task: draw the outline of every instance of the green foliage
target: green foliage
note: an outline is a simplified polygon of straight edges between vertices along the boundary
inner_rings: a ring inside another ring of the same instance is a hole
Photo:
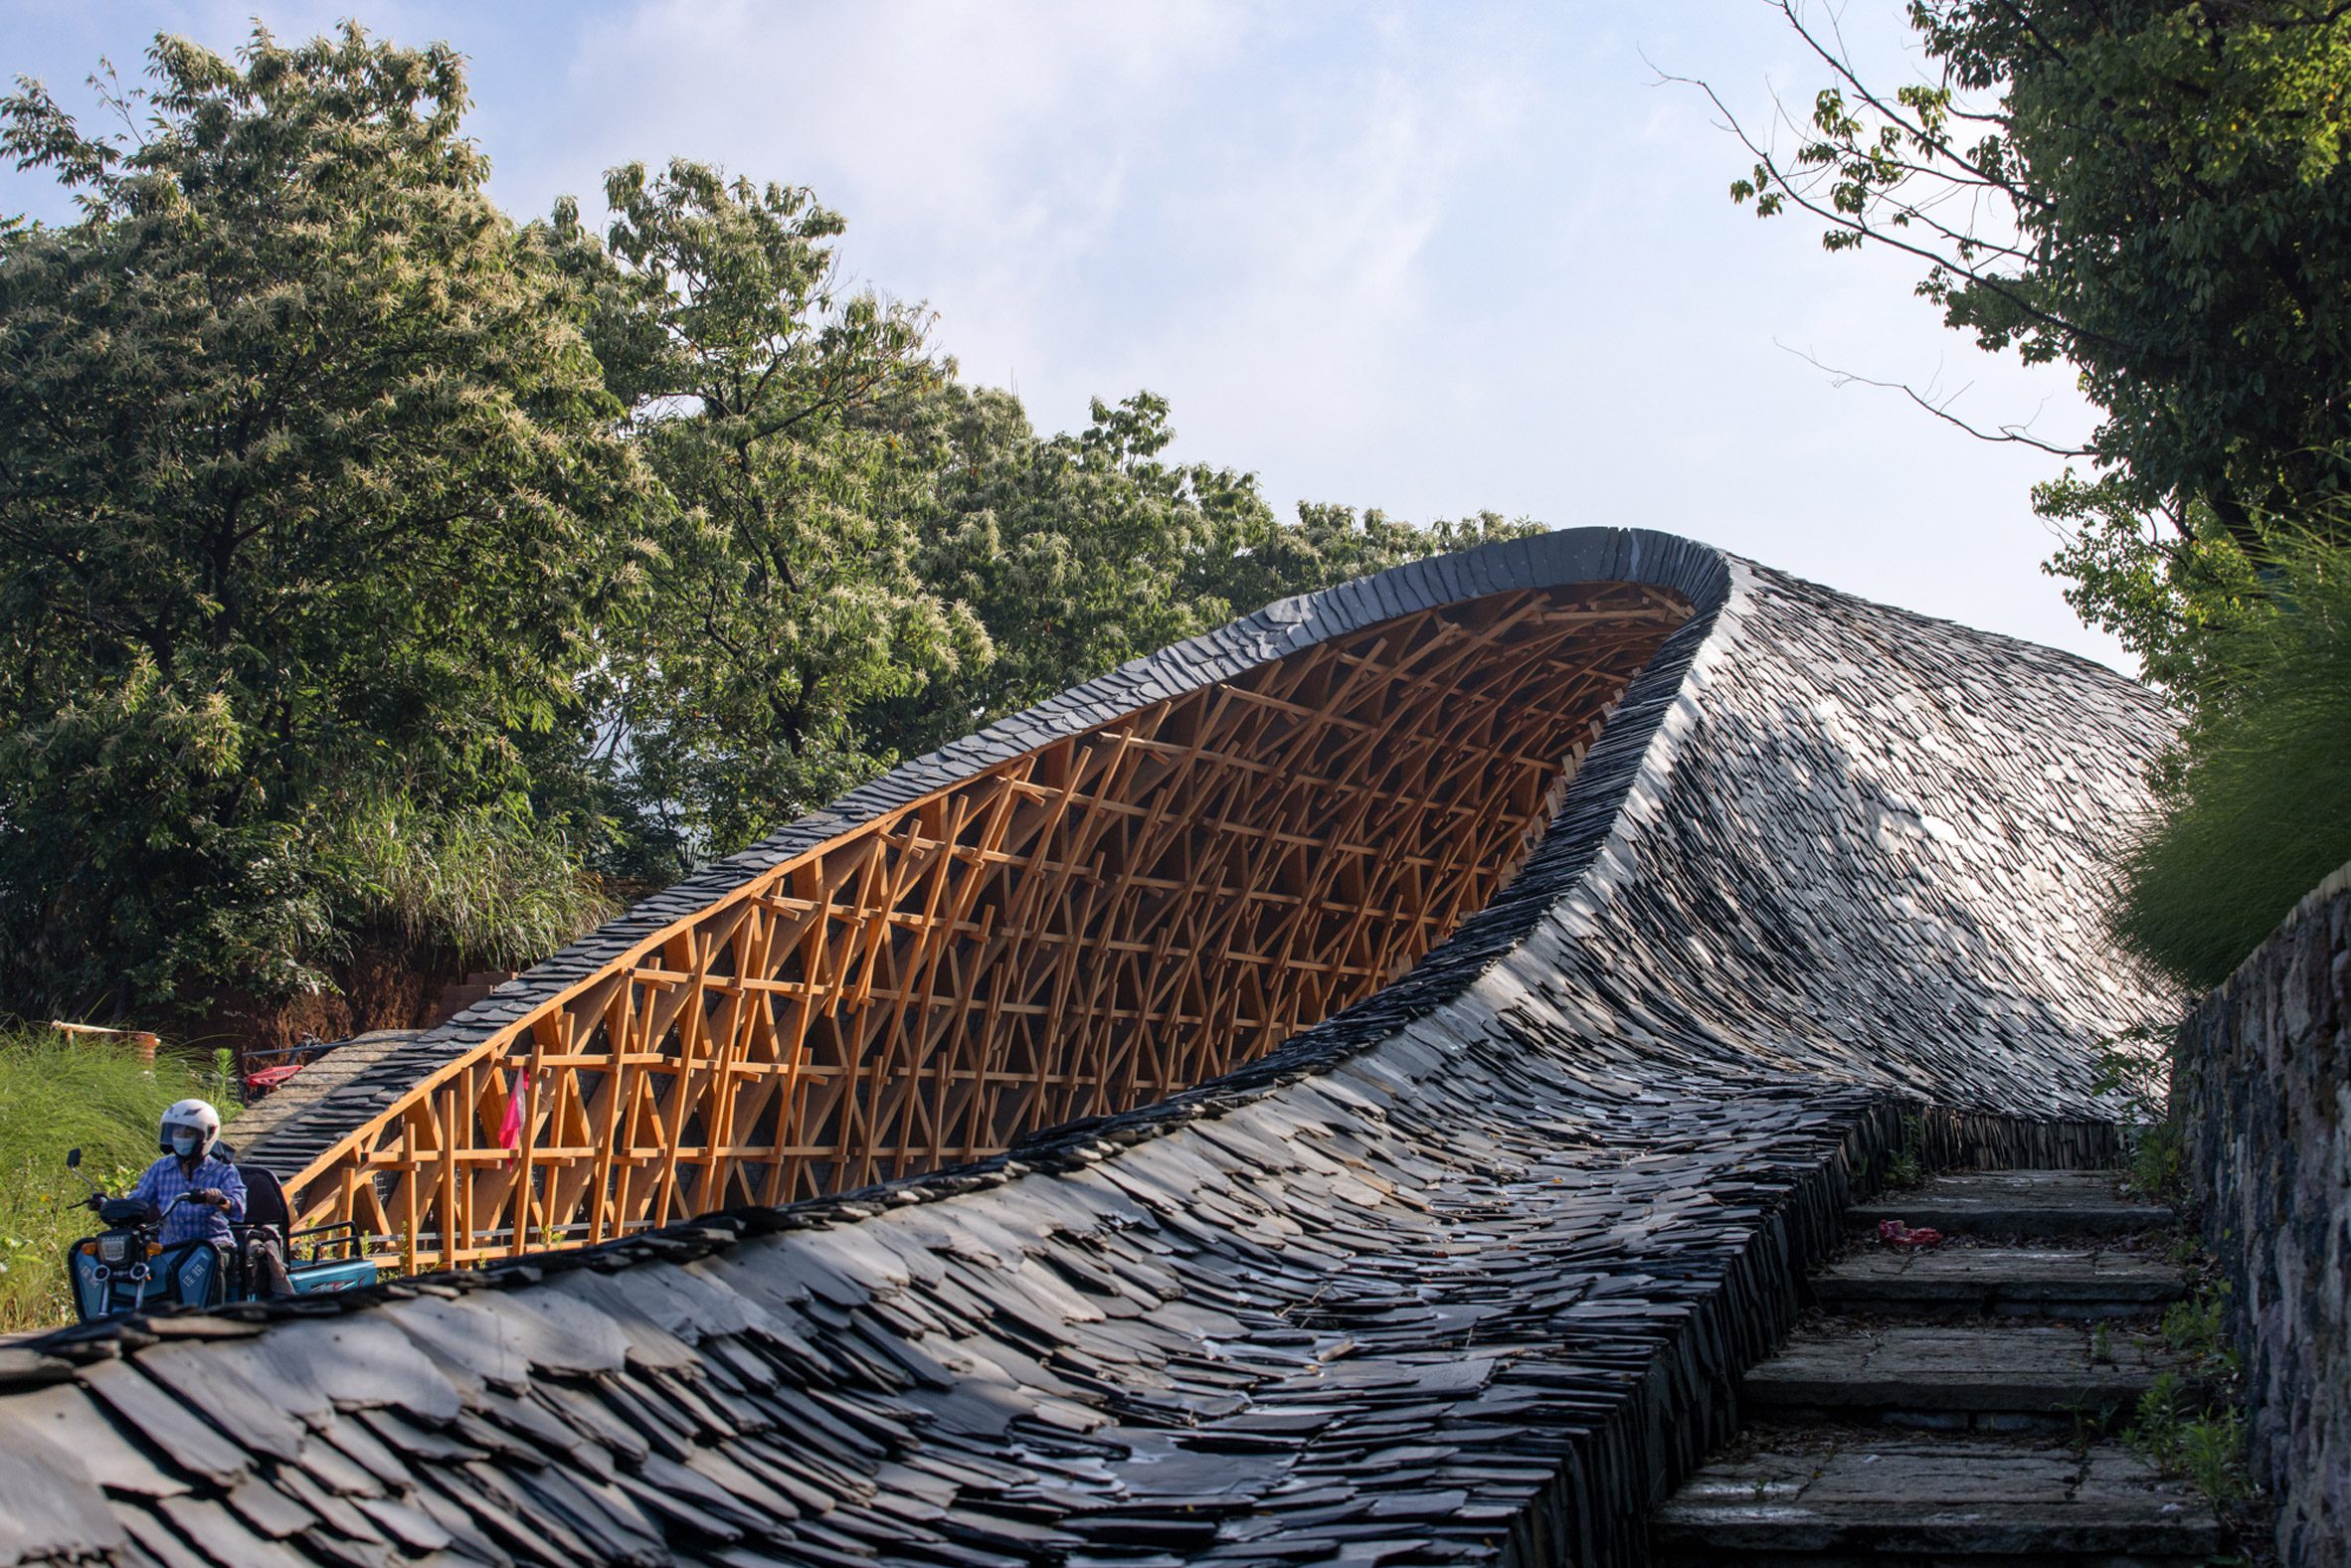
[[[412,952],[443,949],[501,967],[528,963],[617,913],[616,906],[561,842],[552,840],[532,822],[486,808],[435,815],[404,796],[366,802],[318,858],[317,885],[336,901],[331,920],[336,930],[364,930],[391,939],[389,946]]]
[[[2131,1189],[2153,1198],[2175,1202],[2184,1199],[2186,1188],[2186,1154],[2184,1138],[2171,1114],[2168,1098],[2170,1055],[2150,1025],[2140,1024],[2102,1043],[2095,1060],[2094,1092],[2118,1101],[2118,1124],[2125,1146],[2127,1181]]]
[[[2351,798],[2341,785],[2351,775],[2351,550],[2304,542],[2279,556],[2265,601],[2208,634],[2205,683],[2177,751],[2156,779],[2159,814],[2125,857],[2123,890],[2112,925],[2123,942],[2190,987],[2216,985],[2270,933],[2304,893],[2351,857]]]
[[[984,627],[993,656],[965,663],[908,699],[880,704],[870,715],[878,733],[902,754],[923,752],[1171,642],[1209,630],[1277,599],[1330,586],[1427,554],[1536,530],[1492,515],[1423,529],[1341,506],[1303,504],[1296,524],[1283,524],[1266,503],[1253,476],[1207,464],[1167,462],[1163,454],[1174,437],[1167,401],[1145,391],[1114,406],[1095,401],[1086,432],[1039,438],[1007,393],[954,388],[938,402],[946,447],[936,505],[923,522],[919,571],[940,595],[971,608]]]
[[[2269,560],[2279,536],[2291,534],[2262,515],[2255,517],[2258,556],[2221,527],[2210,505],[2191,499],[2178,529],[2150,520],[2131,504],[2117,482],[2084,483],[2070,472],[2034,488],[2035,509],[2064,528],[2063,541],[2043,570],[2065,581],[2064,596],[2081,620],[2111,633],[2138,659],[2144,677],[2188,701],[2218,685],[2212,634],[2267,606],[2266,586],[2257,560]]]
[[[73,1312],[63,1263],[64,1248],[93,1228],[93,1216],[76,1205],[89,1188],[63,1164],[68,1148],[83,1147],[85,1172],[112,1192],[124,1189],[156,1156],[160,1113],[176,1100],[197,1095],[212,1099],[226,1118],[238,1109],[184,1061],[166,1052],[149,1069],[129,1050],[79,1042],[48,1030],[0,1034],[0,1333],[63,1322]]]
[[[129,137],[89,133],[37,83],[0,101],[0,150],[54,174],[82,203],[70,225],[0,224],[0,996],[51,1013],[145,1012],[375,985],[385,958],[414,970],[529,962],[610,911],[585,871],[655,881],[742,845],[915,752],[1262,604],[1435,551],[1530,530],[1489,515],[1425,530],[1336,505],[1277,521],[1249,473],[1168,459],[1168,406],[1148,393],[1100,406],[1085,433],[1039,437],[1009,394],[966,387],[930,342],[928,314],[841,283],[831,248],[844,223],[807,191],[681,161],[612,170],[601,233],[569,201],[520,230],[487,201],[457,55],[393,48],[352,27],[294,47],[258,30],[236,62],[159,37],[146,87],[94,84]]]
[[[331,984],[310,957],[333,923],[312,886],[324,851],[368,797],[407,791],[427,813],[502,807],[527,820],[538,765],[561,760],[560,731],[579,722],[578,676],[599,662],[598,629],[626,606],[633,553],[624,527],[651,492],[570,309],[571,285],[523,244],[481,190],[487,166],[458,130],[466,92],[452,50],[399,51],[352,27],[292,48],[257,31],[239,66],[176,38],[156,41],[149,87],[109,96],[138,139],[88,133],[36,83],[0,102],[0,150],[55,173],[82,202],[76,224],[11,228],[0,250],[0,990],[45,1009],[157,1004],[206,979],[277,993]]]
[[[989,654],[978,618],[917,576],[915,515],[928,479],[914,426],[947,372],[927,354],[924,317],[869,292],[843,292],[827,243],[844,225],[806,190],[732,179],[705,165],[676,161],[655,177],[634,163],[612,172],[605,190],[614,218],[601,254],[566,204],[549,231],[574,273],[595,280],[594,338],[614,361],[613,388],[628,402],[636,442],[668,496],[651,521],[648,613],[618,649],[609,684],[615,781],[645,846],[676,869],[709,854],[730,851],[861,781],[893,757],[853,721],[862,707],[914,693]]]
[[[2050,566],[2071,581],[2075,608],[2146,657],[2151,676],[2170,681],[2191,665],[2198,620],[2245,592],[2271,545],[2269,518],[2315,516],[2351,487],[2351,410],[2339,393],[2351,373],[2351,171],[2344,162],[2351,102],[2351,14],[2319,0],[1911,0],[1909,21],[1940,79],[1887,89],[1864,81],[1788,7],[1791,18],[1841,79],[1816,96],[1799,147],[1784,160],[1749,138],[1758,162],[1731,190],[1765,216],[1798,209],[1823,221],[1829,250],[1888,245],[1922,264],[1918,292],[1988,350],[2012,350],[2028,363],[2068,360],[2104,419],[2081,451],[2091,473],[2041,487],[2036,505],[2074,535]]]
[[[1917,1186],[1924,1176],[1923,1160],[1924,1125],[1922,1113],[1904,1113],[1902,1120],[1902,1144],[1888,1156],[1886,1184],[1893,1189],[1905,1189]]]
[[[2127,1178],[2133,1190],[2149,1195],[2176,1199],[2185,1194],[2187,1179],[2185,1141],[2177,1126],[2167,1121],[2130,1128],[2126,1132],[2128,1153]]]
[[[2242,1413],[2231,1404],[2200,1408],[2187,1397],[2176,1373],[2161,1373],[2142,1396],[2124,1440],[2165,1474],[2183,1477],[2217,1506],[2225,1507],[2249,1497],[2252,1487],[2246,1461],[2246,1434]]]
[[[2232,1390],[2241,1372],[2240,1358],[2226,1332],[2227,1283],[2210,1278],[2166,1311],[2160,1327],[2164,1343],[2197,1376],[2211,1379],[2223,1391],[2206,1401],[2192,1400],[2178,1372],[2161,1372],[2141,1398],[2124,1440],[2167,1474],[2184,1477],[2218,1507],[2226,1508],[2246,1499],[2253,1490],[2246,1463],[2244,1419]],[[2198,1250],[2193,1261],[2210,1271],[2212,1261]]]
[[[970,608],[988,634],[994,655],[910,698],[878,706],[873,721],[910,751],[929,750],[995,716],[1026,706],[1128,658],[1221,623],[1235,612],[1207,576],[1207,565],[1271,522],[1251,480],[1222,470],[1163,463],[1159,455],[1171,439],[1165,402],[1146,393],[1113,407],[1096,402],[1087,432],[1039,438],[1007,393],[955,390],[937,405],[945,446],[937,502],[921,523],[920,571],[945,595]]]
[[[2226,1282],[2215,1280],[2169,1307],[2162,1320],[2160,1332],[2169,1347],[2202,1368],[2234,1374],[2238,1358],[2226,1335],[2226,1308],[2229,1292]]]
[[[2247,1499],[2254,1491],[2247,1463],[2247,1436],[2242,1412],[2231,1405],[2189,1420],[2179,1427],[2171,1464],[2214,1504],[2224,1507]]]

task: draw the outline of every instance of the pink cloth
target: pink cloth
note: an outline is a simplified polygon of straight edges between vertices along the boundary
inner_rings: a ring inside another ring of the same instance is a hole
[[[511,1078],[505,1112],[497,1133],[499,1146],[511,1152],[517,1149],[521,1140],[523,1076],[518,1068]]]

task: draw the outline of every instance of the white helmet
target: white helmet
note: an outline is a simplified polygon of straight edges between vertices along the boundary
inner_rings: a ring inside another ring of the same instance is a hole
[[[195,1157],[201,1159],[209,1155],[219,1135],[221,1120],[216,1109],[207,1101],[191,1098],[174,1103],[162,1113],[159,1133],[159,1146],[162,1152],[173,1153],[172,1136],[175,1128],[185,1128],[197,1132],[199,1142]]]

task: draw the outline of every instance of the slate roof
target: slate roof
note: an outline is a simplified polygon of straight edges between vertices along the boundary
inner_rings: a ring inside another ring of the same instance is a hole
[[[1709,610],[1720,603],[1728,582],[1726,560],[1708,546],[1649,530],[1591,528],[1565,530],[1411,563],[1326,591],[1276,602],[1237,621],[1138,659],[894,770],[745,849],[646,899],[434,1029],[392,1048],[375,1046],[362,1062],[326,1059],[336,1070],[298,1096],[274,1095],[237,1119],[239,1159],[268,1165],[289,1181],[334,1143],[389,1108],[404,1091],[565,988],[601,970],[638,942],[693,914],[750,878],[878,815],[1046,744],[1384,619],[1494,593],[1598,581],[1632,582],[1666,588]]]
[[[128,1562],[1242,1563],[1631,1560],[1649,1503],[1728,1430],[1731,1380],[1793,1316],[1795,1269],[1830,1241],[1841,1204],[1914,1125],[1928,1155],[2073,1162],[2112,1151],[2093,1077],[2098,1041],[2172,1001],[2105,949],[2094,919],[2111,847],[2169,722],[2143,689],[2073,657],[1853,600],[1678,540],[1594,530],[1439,561],[1273,610],[1116,679],[1175,679],[1447,597],[1525,585],[1530,566],[1692,586],[1703,610],[1634,684],[1526,872],[1409,976],[1240,1073],[1157,1107],[1038,1136],[1000,1160],[818,1203],[722,1215],[596,1249],[392,1286],[303,1309],[106,1326],[0,1352],[0,1564],[84,1554]],[[958,769],[1120,697],[1095,694],[915,766]]]

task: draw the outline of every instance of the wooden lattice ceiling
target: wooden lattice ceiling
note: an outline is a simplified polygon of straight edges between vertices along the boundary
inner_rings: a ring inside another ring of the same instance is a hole
[[[306,1223],[352,1219],[404,1267],[447,1266],[612,1236],[736,1204],[787,1202],[998,1152],[1028,1132],[1161,1099],[1252,1060],[1400,975],[1499,890],[1537,839],[1607,711],[1690,607],[1654,587],[1589,585],[1498,595],[1378,623],[1012,758],[776,865],[440,1068],[304,1170],[291,1185]],[[521,1094],[519,1147],[501,1143],[511,1093]]]

